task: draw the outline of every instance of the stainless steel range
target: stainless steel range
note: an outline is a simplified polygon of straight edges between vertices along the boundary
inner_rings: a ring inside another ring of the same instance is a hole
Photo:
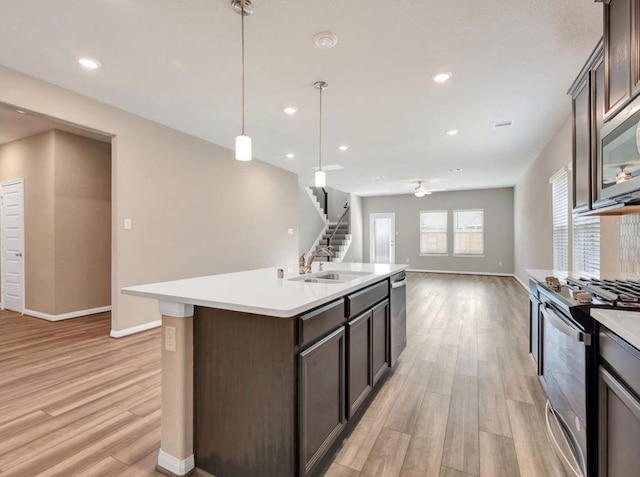
[[[570,474],[579,477],[595,477],[597,473],[597,374],[596,325],[590,314],[590,308],[611,308],[633,310],[640,310],[640,280],[601,279],[582,277],[570,277],[563,280],[549,276],[545,282],[538,285],[540,301],[539,327],[540,331],[540,361],[539,366],[540,378],[548,398],[547,409],[547,428],[551,439]]]

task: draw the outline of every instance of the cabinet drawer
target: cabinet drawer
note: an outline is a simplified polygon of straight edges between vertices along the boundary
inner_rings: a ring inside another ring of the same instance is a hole
[[[389,289],[389,285],[387,280],[384,281],[369,287],[356,293],[352,294],[347,297],[349,318],[353,317],[373,307],[378,302],[388,297]]]
[[[609,365],[618,376],[623,379],[628,386],[638,395],[640,395],[640,352],[608,330],[601,332],[599,337],[600,351],[601,356]]]
[[[332,302],[306,314],[301,316],[299,320],[298,344],[301,346],[310,342],[320,337],[338,327],[345,321],[345,306],[344,299],[340,299]]]

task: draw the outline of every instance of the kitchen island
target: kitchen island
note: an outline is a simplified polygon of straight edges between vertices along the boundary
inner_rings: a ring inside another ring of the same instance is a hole
[[[189,475],[196,467],[201,475],[211,474],[217,477],[268,476],[278,477],[318,475],[352,425],[366,407],[406,343],[404,287],[404,265],[326,263],[325,271],[302,276],[290,267],[280,279],[275,268],[248,271],[125,288],[122,293],[158,299],[162,321],[162,441],[157,468],[168,475]]]

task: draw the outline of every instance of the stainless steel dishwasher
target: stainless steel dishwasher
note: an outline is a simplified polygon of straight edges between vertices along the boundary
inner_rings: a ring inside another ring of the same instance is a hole
[[[390,363],[393,367],[406,346],[406,274],[403,272],[392,276],[390,282],[390,354]]]

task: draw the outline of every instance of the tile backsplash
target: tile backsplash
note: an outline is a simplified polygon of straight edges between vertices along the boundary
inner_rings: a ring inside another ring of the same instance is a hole
[[[626,215],[621,217],[620,226],[620,249],[621,271],[626,274],[636,275],[640,276],[640,214]]]

